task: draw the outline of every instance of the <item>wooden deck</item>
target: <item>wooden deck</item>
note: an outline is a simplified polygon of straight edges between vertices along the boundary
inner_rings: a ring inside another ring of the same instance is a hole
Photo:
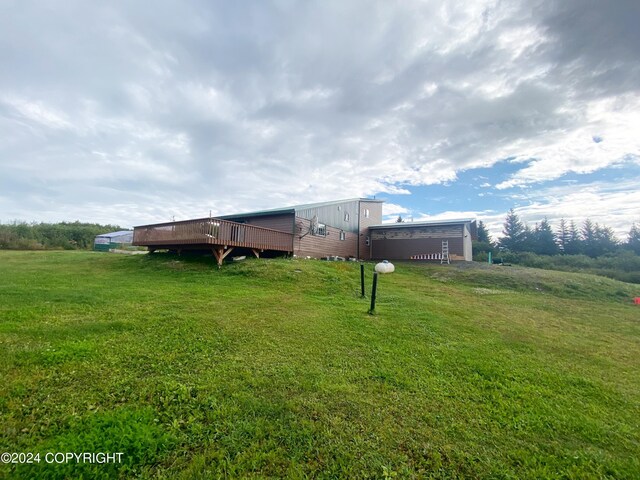
[[[224,259],[235,247],[248,248],[258,257],[261,252],[266,251],[293,252],[293,233],[286,232],[213,218],[200,219],[172,222],[134,227],[133,246],[147,246],[151,252],[160,249],[174,249],[180,251],[184,249],[194,249],[211,250],[220,265]]]

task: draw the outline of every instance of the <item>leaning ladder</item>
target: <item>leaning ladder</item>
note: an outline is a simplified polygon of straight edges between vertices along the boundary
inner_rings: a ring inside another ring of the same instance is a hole
[[[442,247],[441,264],[445,263],[450,264],[448,240],[443,240],[442,243]]]

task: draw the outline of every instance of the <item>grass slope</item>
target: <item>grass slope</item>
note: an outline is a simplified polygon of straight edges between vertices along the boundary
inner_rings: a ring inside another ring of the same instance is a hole
[[[380,277],[376,316],[367,316],[368,301],[359,298],[358,264],[289,260],[252,260],[215,269],[211,260],[167,256],[122,256],[84,252],[0,252],[0,410],[2,430],[0,452],[123,452],[122,464],[45,464],[0,465],[0,473],[19,478],[147,478],[347,478],[640,478],[640,309],[628,300],[640,293],[635,286],[593,276],[512,267],[399,265],[395,274]]]

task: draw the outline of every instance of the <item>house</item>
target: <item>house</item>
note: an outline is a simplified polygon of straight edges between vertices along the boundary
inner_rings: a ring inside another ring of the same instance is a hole
[[[318,258],[333,256],[357,259],[409,259],[418,254],[435,254],[441,252],[443,235],[451,239],[452,259],[471,260],[470,234],[475,221],[465,220],[445,225],[426,222],[386,225],[382,224],[382,200],[359,198],[301,205],[289,207],[167,223],[138,226],[134,228],[134,245],[147,246],[151,252],[162,249],[179,252],[187,250],[211,251],[220,264],[232,251],[235,255],[252,254],[257,257],[287,254],[296,256]]]
[[[134,232],[132,231],[116,231],[118,232],[113,232],[97,235],[94,240],[94,251],[108,251],[112,249],[121,248],[124,246],[128,246],[132,244]]]
[[[370,240],[368,230],[369,225],[382,223],[382,200],[356,198],[352,199],[300,205],[287,208],[223,216],[218,218],[238,223],[268,228],[293,233],[291,252],[296,256],[317,258],[329,256],[338,256],[346,258],[370,259]]]
[[[370,259],[370,238],[368,234],[368,227],[382,222],[382,200],[357,198],[352,199],[318,203],[207,218],[139,226],[135,227],[133,245],[147,246],[151,252],[161,249],[179,252],[187,250],[212,251],[219,264],[232,252],[237,255],[250,254],[257,256],[271,256],[281,254],[318,258],[330,256]]]

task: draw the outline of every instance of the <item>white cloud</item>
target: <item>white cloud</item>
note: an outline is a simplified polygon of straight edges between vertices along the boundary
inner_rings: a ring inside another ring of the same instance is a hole
[[[569,132],[557,132],[548,134],[545,139],[537,138],[528,140],[527,145],[518,144],[516,148],[508,148],[501,154],[507,157],[513,155],[523,159],[533,159],[526,167],[520,170],[508,180],[497,185],[499,189],[556,179],[569,172],[580,173],[590,173],[626,160],[630,156],[635,156],[636,162],[640,156],[640,136],[634,133],[640,131],[640,96],[634,94],[588,102],[584,109],[584,125]]]
[[[627,181],[617,182],[594,182],[581,185],[578,189],[574,186],[560,186],[552,187],[533,192],[527,196],[528,204],[515,208],[516,213],[525,221],[531,224],[538,222],[546,217],[553,223],[557,224],[562,217],[568,220],[573,219],[577,224],[581,224],[587,218],[602,225],[610,226],[620,239],[624,241],[632,223],[640,221],[640,189],[636,188],[640,182],[640,178],[632,178]]]
[[[497,188],[523,187],[558,178],[567,172],[586,173],[640,156],[640,119],[638,30],[621,21],[633,13],[633,2],[593,4],[588,10],[579,2],[536,2],[487,0],[475,2],[306,2],[288,5],[261,3],[241,7],[200,1],[185,3],[155,2],[152,19],[145,5],[104,3],[96,6],[73,0],[54,7],[19,3],[11,10],[0,36],[0,127],[4,133],[0,138],[0,216],[48,220],[69,215],[86,220],[101,218],[113,223],[132,224],[166,219],[168,215],[199,216],[211,209],[219,213],[374,194],[409,194],[414,187],[456,181],[458,171],[492,165],[509,157],[523,167]],[[483,189],[496,183],[488,178]]]
[[[410,213],[410,211],[406,208],[396,204],[390,203],[385,202],[383,205],[383,215],[387,216],[390,215],[397,215]]]

